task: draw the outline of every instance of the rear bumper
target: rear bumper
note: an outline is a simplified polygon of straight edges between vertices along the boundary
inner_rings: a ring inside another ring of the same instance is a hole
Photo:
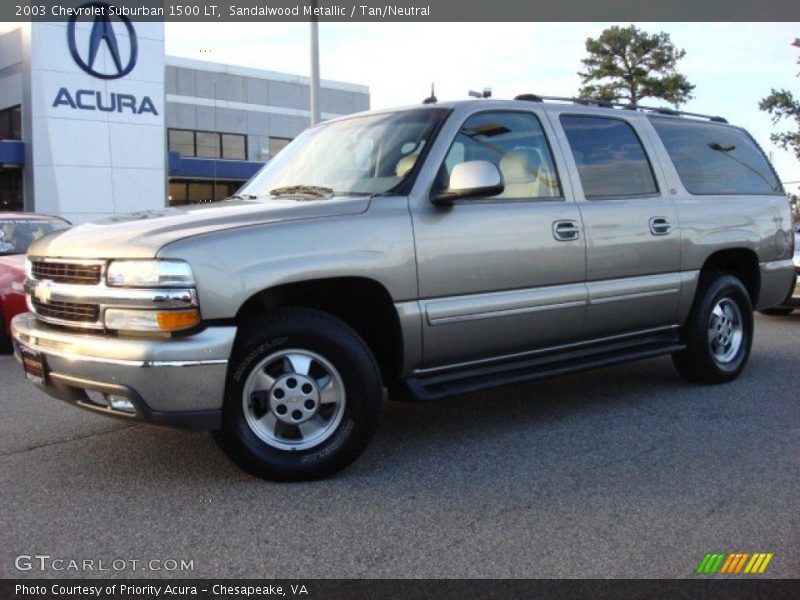
[[[754,307],[759,310],[780,305],[787,299],[787,295],[791,297],[792,290],[796,290],[796,276],[795,267],[792,259],[760,263],[760,288],[757,306]]]
[[[45,360],[47,371],[47,382],[38,386],[49,395],[85,409],[115,417],[194,430],[214,430],[219,428],[228,361],[236,332],[234,326],[210,327],[190,336],[160,340],[110,337],[101,333],[87,333],[65,330],[42,323],[31,313],[24,313],[14,318],[11,326],[17,358],[21,358],[20,346],[41,354]],[[104,395],[124,396],[133,407],[132,413],[112,408]]]
[[[794,286],[792,292],[788,298],[782,303],[782,306],[794,308],[800,308],[800,273],[796,278]]]

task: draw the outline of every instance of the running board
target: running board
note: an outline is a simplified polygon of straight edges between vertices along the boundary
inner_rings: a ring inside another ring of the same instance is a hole
[[[483,389],[528,381],[668,354],[685,349],[685,344],[681,343],[676,332],[671,333],[591,346],[566,352],[562,351],[500,363],[418,375],[404,380],[413,401],[429,401]]]

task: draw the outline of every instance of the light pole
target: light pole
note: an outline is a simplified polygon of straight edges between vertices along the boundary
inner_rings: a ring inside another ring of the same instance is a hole
[[[311,0],[311,4],[312,12],[310,26],[311,77],[310,88],[310,99],[311,125],[315,125],[321,120],[321,116],[319,103],[320,87],[319,62],[319,46],[318,23],[317,17],[315,13],[317,6],[317,0]]]

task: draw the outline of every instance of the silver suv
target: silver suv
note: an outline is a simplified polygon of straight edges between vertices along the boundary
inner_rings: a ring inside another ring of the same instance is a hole
[[[31,311],[12,321],[16,352],[29,378],[51,395],[94,412],[129,419],[213,432],[228,455],[248,472],[277,481],[322,477],[344,468],[361,453],[376,430],[385,389],[397,400],[425,401],[484,388],[670,353],[679,372],[692,382],[713,384],[731,381],[745,368],[753,337],[753,311],[782,302],[794,281],[792,224],[788,202],[772,167],[748,133],[720,119],[656,109],[628,110],[524,96],[512,101],[484,100],[435,104],[349,116],[308,129],[269,163],[231,199],[219,203],[119,216],[48,236],[29,250],[27,291]]]

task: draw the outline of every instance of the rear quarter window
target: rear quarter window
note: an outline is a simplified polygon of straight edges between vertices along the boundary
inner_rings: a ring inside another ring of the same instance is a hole
[[[665,117],[650,117],[651,122],[664,145],[686,190],[694,195],[769,194],[782,194],[781,184],[763,153],[748,133],[735,127],[716,123],[705,123]]]

